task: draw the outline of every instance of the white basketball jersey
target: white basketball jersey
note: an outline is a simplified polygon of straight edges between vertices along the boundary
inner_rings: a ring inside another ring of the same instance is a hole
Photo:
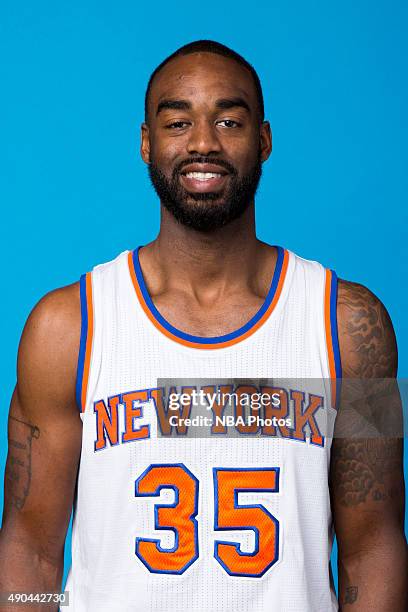
[[[337,278],[335,272],[276,245],[278,257],[270,288],[262,307],[250,321],[236,331],[217,337],[198,337],[173,327],[157,310],[148,293],[139,261],[139,249],[123,252],[112,261],[97,266],[81,277],[82,328],[77,381],[77,398],[83,424],[82,447],[75,500],[72,536],[72,564],[65,588],[69,593],[69,610],[76,612],[196,611],[205,612],[330,612],[339,610],[329,567],[333,536],[328,483],[331,440],[323,425],[335,418],[336,381],[341,375],[336,316]],[[247,417],[256,413],[254,407],[241,407],[240,398],[257,391],[270,399],[258,408],[256,421],[249,424]],[[194,393],[210,393],[203,413],[194,412]],[[170,407],[170,399],[184,392],[188,400],[177,409]],[[220,392],[231,392],[231,404],[221,398]],[[302,379],[310,380],[310,388],[304,392]]]

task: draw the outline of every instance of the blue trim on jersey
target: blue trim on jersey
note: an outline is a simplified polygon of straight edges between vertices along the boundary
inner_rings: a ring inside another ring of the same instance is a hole
[[[330,315],[331,327],[333,346],[333,350],[335,363],[336,377],[341,378],[342,376],[342,372],[340,354],[338,335],[337,320],[337,294],[338,278],[335,272],[331,269],[332,275],[331,283],[330,300]]]
[[[278,254],[276,265],[272,281],[268,293],[262,306],[258,311],[245,325],[234,331],[221,336],[204,337],[192,335],[182,331],[170,324],[160,313],[155,306],[148,292],[143,276],[139,260],[139,251],[142,245],[133,250],[133,262],[137,280],[144,299],[149,309],[158,322],[171,333],[185,340],[198,343],[207,344],[215,344],[235,339],[250,330],[264,314],[269,307],[273,299],[277,289],[282,269],[284,258],[284,248],[274,245],[277,250]]]
[[[83,377],[85,357],[86,346],[88,327],[87,297],[86,294],[86,274],[82,274],[80,278],[80,296],[81,318],[81,323],[80,342],[77,367],[76,390],[76,400],[79,411],[82,412],[83,406],[82,408],[81,400]]]
[[[338,336],[337,313],[337,304],[338,278],[336,272],[331,270],[332,275],[330,293],[330,321],[332,338],[333,352],[335,365],[336,381],[336,410],[339,406],[341,388],[342,368]]]

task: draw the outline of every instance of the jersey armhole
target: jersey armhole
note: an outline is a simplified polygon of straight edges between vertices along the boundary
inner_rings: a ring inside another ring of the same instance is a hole
[[[342,372],[338,335],[337,312],[338,278],[334,270],[325,269],[325,286],[324,309],[326,343],[331,384],[331,399],[333,408],[338,409],[340,395]]]
[[[93,307],[92,284],[92,273],[88,272],[80,276],[80,294],[81,316],[81,326],[76,383],[76,401],[78,409],[81,413],[85,411],[89,376],[92,347],[93,333]]]

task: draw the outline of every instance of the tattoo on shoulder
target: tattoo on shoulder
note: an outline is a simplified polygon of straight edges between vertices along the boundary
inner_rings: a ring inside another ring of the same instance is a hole
[[[397,371],[397,348],[393,327],[387,311],[379,299],[368,288],[356,283],[340,280],[338,290],[338,326],[345,387],[336,421],[336,432],[332,446],[330,480],[338,503],[350,507],[368,501],[379,502],[397,498],[404,493],[401,473],[403,445],[400,432],[401,403],[395,379]]]
[[[37,426],[17,418],[10,415],[10,429],[9,446],[5,477],[6,495],[12,505],[20,511],[23,507],[30,490],[31,476],[32,441],[39,438],[40,434],[40,430]]]
[[[369,378],[376,377],[395,376],[397,368],[397,350],[394,331],[388,312],[380,300],[368,289],[362,285],[344,280],[339,280],[338,295],[338,313],[339,339],[342,357],[344,364],[344,376]]]

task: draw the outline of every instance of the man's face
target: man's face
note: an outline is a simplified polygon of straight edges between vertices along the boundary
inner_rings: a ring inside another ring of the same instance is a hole
[[[269,124],[260,120],[255,86],[251,74],[235,61],[212,53],[194,53],[171,61],[162,69],[153,82],[149,105],[149,124],[142,126],[142,157],[147,163],[152,183],[162,203],[181,223],[200,231],[209,231],[223,226],[240,216],[252,202],[261,176],[262,163],[270,154],[271,146]]]

